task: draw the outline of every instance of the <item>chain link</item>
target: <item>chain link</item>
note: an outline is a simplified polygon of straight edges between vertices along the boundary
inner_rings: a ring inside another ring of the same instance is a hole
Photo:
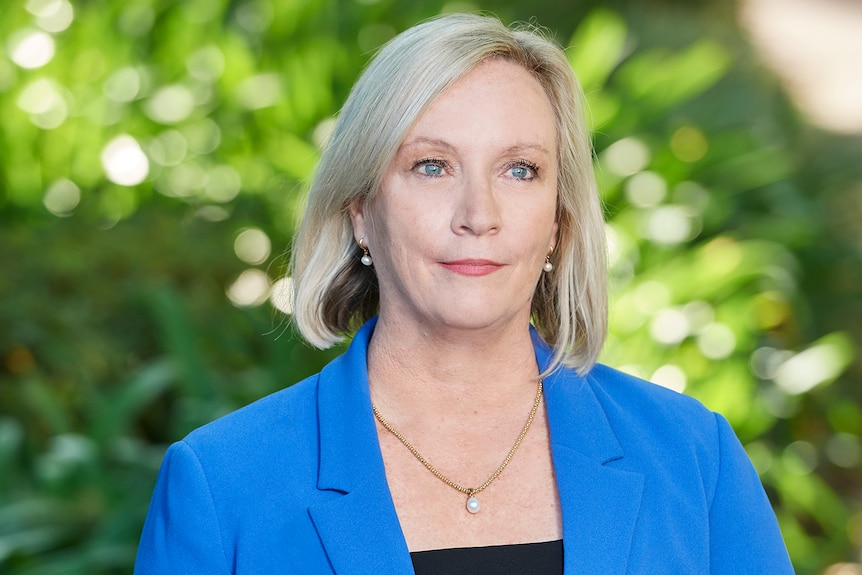
[[[501,465],[496,470],[486,481],[477,487],[473,488],[464,487],[447,478],[422,456],[414,446],[386,420],[382,416],[374,404],[372,404],[373,413],[382,426],[395,436],[431,473],[446,485],[470,497],[486,489],[492,482],[496,480],[509,463],[523,440],[532,424],[540,404],[543,392],[543,381],[539,379],[535,400],[526,423],[513,446],[509,451]]]

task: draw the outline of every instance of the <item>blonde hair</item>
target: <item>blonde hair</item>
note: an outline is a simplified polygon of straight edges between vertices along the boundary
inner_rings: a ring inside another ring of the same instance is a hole
[[[532,321],[542,338],[557,350],[547,373],[563,363],[585,374],[596,361],[605,339],[607,326],[606,257],[604,224],[592,164],[592,152],[583,107],[583,95],[563,51],[534,29],[508,29],[496,18],[465,14],[452,14],[424,22],[398,35],[378,53],[352,89],[321,158],[291,255],[291,273],[294,283],[294,319],[301,334],[310,344],[323,349],[339,342],[378,311],[379,293],[375,272],[359,263],[361,252],[354,239],[349,207],[353,201],[369,202],[377,192],[387,168],[414,123],[445,90],[487,58],[499,58],[523,66],[541,83],[553,107],[556,122],[559,162],[557,219],[559,226],[553,273],[543,273],[532,300]]]

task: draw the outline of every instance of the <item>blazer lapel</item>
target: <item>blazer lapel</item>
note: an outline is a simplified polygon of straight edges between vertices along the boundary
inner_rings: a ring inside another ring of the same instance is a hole
[[[555,468],[562,470],[557,475],[557,483],[562,507],[565,573],[625,573],[643,490],[643,475],[601,466],[586,458],[578,452],[559,445],[553,445]]]
[[[613,462],[623,459],[624,454],[601,405],[587,381],[568,370],[559,370],[545,379],[546,403],[551,439],[552,454],[562,511],[565,573],[625,573],[643,492],[644,475],[614,467]],[[538,364],[544,368],[550,360],[550,351],[542,342],[536,342]]]
[[[389,491],[373,418],[367,376],[366,351],[375,323],[372,319],[357,333],[348,351],[321,372],[318,389],[318,408],[320,431],[320,468],[317,488],[338,495],[308,509],[334,571],[337,575],[382,574],[397,574],[412,573],[412,564]]]

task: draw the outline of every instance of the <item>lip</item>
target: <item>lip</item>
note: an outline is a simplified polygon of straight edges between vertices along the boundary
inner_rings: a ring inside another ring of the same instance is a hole
[[[440,265],[446,269],[460,275],[475,277],[488,275],[502,268],[503,264],[494,261],[483,259],[462,259],[452,261],[440,262]]]

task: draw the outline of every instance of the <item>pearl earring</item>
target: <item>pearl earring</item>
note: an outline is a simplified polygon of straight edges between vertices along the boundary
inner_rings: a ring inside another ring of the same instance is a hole
[[[546,257],[545,264],[544,262],[543,268],[544,272],[549,273],[554,270],[554,266],[551,262],[550,259],[550,255],[549,253]]]
[[[364,238],[361,238],[358,243],[359,243],[359,247],[363,250],[363,254],[360,260],[363,265],[367,266],[371,266],[373,263],[373,261],[366,246],[364,242]]]

